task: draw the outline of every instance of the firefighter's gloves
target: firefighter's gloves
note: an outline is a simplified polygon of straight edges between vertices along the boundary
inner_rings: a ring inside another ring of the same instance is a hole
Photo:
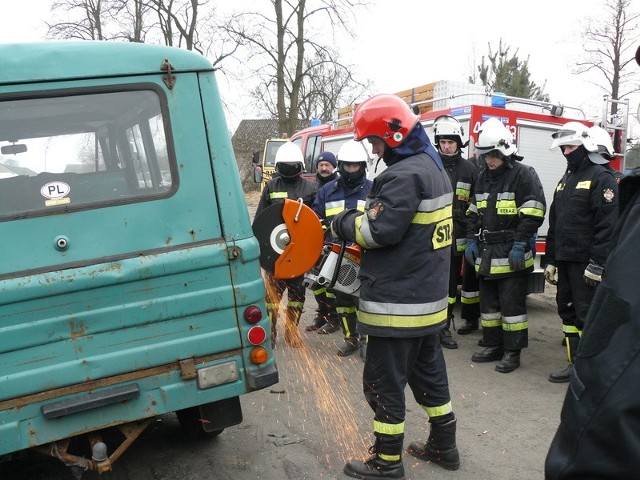
[[[602,281],[603,267],[596,263],[591,259],[584,272],[583,280],[587,286],[595,287]]]
[[[525,248],[527,244],[526,242],[514,242],[513,246],[509,253],[508,262],[509,260],[509,266],[511,270],[516,271],[524,270],[525,266]]]
[[[334,217],[331,223],[331,234],[334,239],[339,240],[344,240],[354,242],[355,240],[355,218],[363,213],[355,209],[350,209],[342,212]]]
[[[466,260],[471,266],[475,266],[475,262],[479,255],[479,247],[477,239],[471,239],[467,238],[465,247],[464,254]]]
[[[545,268],[544,273],[544,277],[547,282],[551,285],[557,285],[556,269],[555,265],[548,264]]]

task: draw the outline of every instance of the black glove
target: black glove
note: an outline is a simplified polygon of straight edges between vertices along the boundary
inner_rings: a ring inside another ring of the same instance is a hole
[[[331,223],[331,233],[335,240],[344,240],[354,242],[355,240],[355,218],[363,214],[363,212],[361,212],[356,209],[350,209],[342,212],[334,217]]]
[[[583,279],[585,284],[589,286],[594,287],[598,285],[602,281],[603,267],[596,263],[591,259],[584,272]]]

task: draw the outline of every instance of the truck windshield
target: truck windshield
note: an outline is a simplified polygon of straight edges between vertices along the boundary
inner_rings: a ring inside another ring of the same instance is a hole
[[[86,208],[124,203],[171,194],[175,186],[173,153],[167,144],[167,128],[158,93],[153,90],[139,90],[98,93],[68,94],[48,97],[0,100],[0,220],[24,216],[34,216]]]

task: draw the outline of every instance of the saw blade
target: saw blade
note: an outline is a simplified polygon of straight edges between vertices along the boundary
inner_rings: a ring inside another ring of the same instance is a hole
[[[260,247],[260,261],[261,267],[269,273],[273,274],[275,269],[275,264],[289,243],[290,239],[289,233],[282,214],[283,213],[284,203],[280,203],[269,206],[257,215],[253,223],[253,232],[259,243]]]

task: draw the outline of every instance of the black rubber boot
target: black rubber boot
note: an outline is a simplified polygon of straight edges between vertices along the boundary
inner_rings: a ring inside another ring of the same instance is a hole
[[[438,464],[448,470],[457,470],[460,466],[459,452],[456,445],[456,420],[455,419],[443,424],[432,423],[429,437],[426,443],[420,442],[412,442],[406,451],[411,455],[422,460]]]
[[[316,333],[321,334],[330,334],[340,330],[340,319],[337,313],[331,312],[328,317],[327,322],[318,329]]]
[[[548,380],[553,383],[565,383],[569,382],[572,373],[574,368],[573,364],[569,364],[569,365],[559,372],[555,372],[550,374]]]
[[[359,350],[359,337],[353,337],[349,338],[346,338],[343,345],[339,349],[337,353],[338,356],[343,357],[349,356]]]
[[[397,441],[393,441],[392,445],[388,445],[383,449],[380,439],[378,438],[375,445],[369,448],[369,452],[372,456],[366,461],[351,460],[344,467],[343,472],[348,476],[355,478],[366,480],[383,479],[404,480],[404,469],[401,457],[402,445],[402,438]],[[391,455],[394,460],[385,459],[385,455],[379,452],[381,449],[391,452],[397,449],[398,453]]]
[[[315,331],[317,330],[327,323],[328,323],[328,315],[320,312],[318,312],[316,316],[311,323],[311,324],[306,327],[305,326],[305,331]]]
[[[450,330],[450,327],[453,316],[449,316],[447,319],[447,323],[445,327],[440,331],[439,336],[440,342],[443,347],[449,349],[458,349],[458,344],[452,337]]]
[[[470,334],[470,333],[479,329],[479,321],[476,317],[475,321],[473,321],[465,320],[465,323],[457,329],[457,333],[460,335],[465,335]]]
[[[520,365],[520,350],[506,350],[502,358],[496,365],[495,370],[501,373],[509,373],[517,369]]]
[[[344,467],[343,472],[349,477],[366,480],[383,479],[405,480],[404,469],[402,461],[391,462],[380,459],[377,454],[364,461],[350,460]]]
[[[477,352],[473,354],[471,360],[477,363],[485,363],[500,360],[504,353],[503,346],[492,346],[490,347],[485,347],[481,352]]]

